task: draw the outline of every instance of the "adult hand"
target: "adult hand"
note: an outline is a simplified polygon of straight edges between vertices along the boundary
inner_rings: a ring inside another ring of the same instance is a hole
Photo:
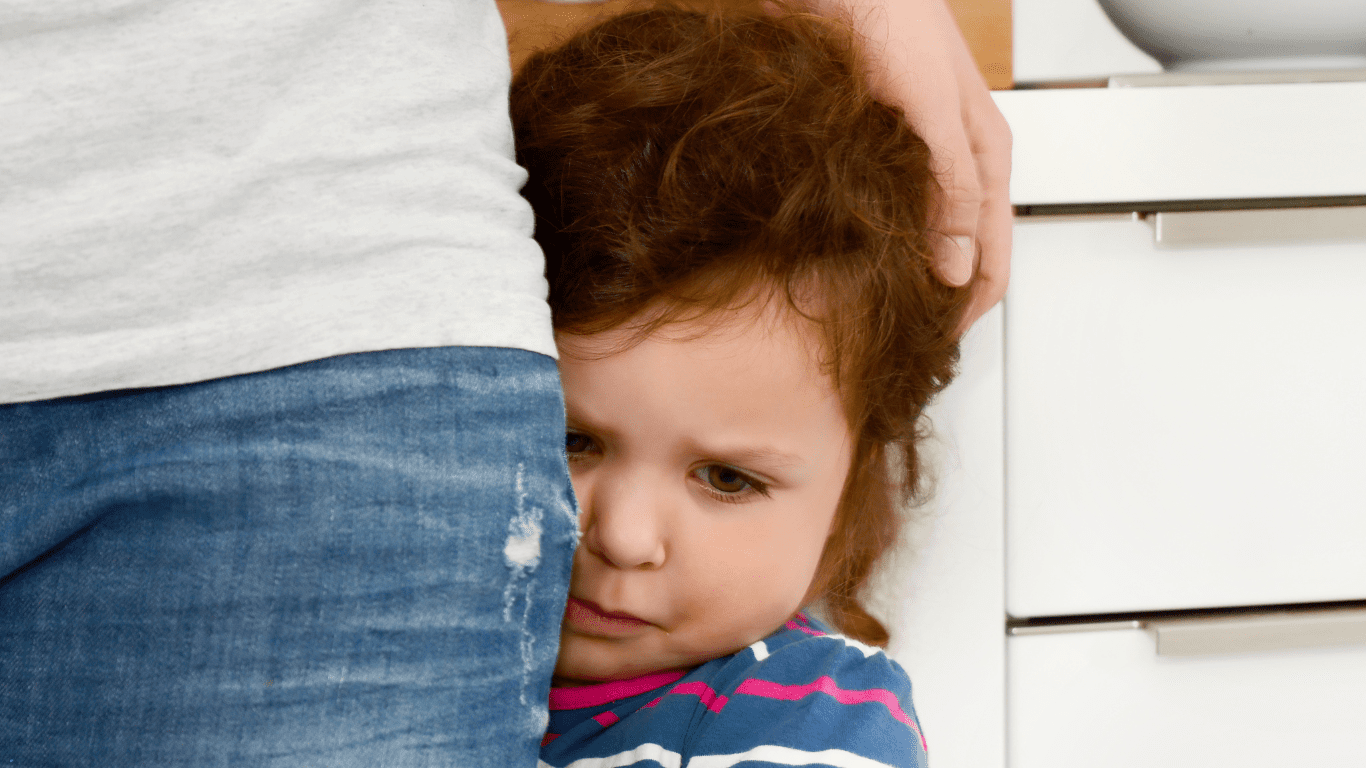
[[[943,237],[937,249],[937,272],[942,282],[957,286],[971,282],[971,300],[960,330],[965,330],[1001,299],[1008,283],[1012,232],[1012,211],[1009,199],[1011,134],[1005,119],[996,106],[945,0],[814,0],[818,11],[848,18],[867,42],[874,87],[880,97],[903,107],[915,128],[931,147],[936,171],[949,197],[940,223]]]
[[[943,237],[937,248],[937,273],[945,283],[956,286],[971,283],[971,300],[960,329],[965,330],[1003,297],[1009,276],[1012,224],[1009,190],[1011,135],[944,0],[808,0],[818,12],[848,19],[865,40],[877,95],[902,107],[934,153],[935,169],[948,196],[940,222]],[[558,5],[537,0],[498,0],[510,37],[514,69],[534,50],[592,21],[631,8],[631,0],[610,0],[579,5]],[[702,0],[696,4],[743,5],[754,0]]]

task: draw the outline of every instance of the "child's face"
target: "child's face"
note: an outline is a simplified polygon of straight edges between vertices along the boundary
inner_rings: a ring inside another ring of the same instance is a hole
[[[741,649],[772,632],[801,607],[820,559],[850,465],[851,439],[839,398],[816,364],[817,337],[789,322],[787,309],[733,312],[716,330],[693,322],[670,326],[628,350],[595,360],[587,358],[612,349],[624,332],[559,338],[568,420],[567,446],[574,487],[581,507],[583,536],[576,554],[556,673],[560,685],[626,678],[654,671],[691,667]],[[699,339],[682,340],[699,330],[707,330]]]

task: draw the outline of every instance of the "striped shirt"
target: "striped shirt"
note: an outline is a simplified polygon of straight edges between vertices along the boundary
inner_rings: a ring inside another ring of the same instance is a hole
[[[838,634],[800,613],[777,632],[741,651],[709,662],[687,672],[673,671],[592,686],[551,689],[549,727],[542,744],[540,768],[611,768],[631,766],[670,768],[725,768],[731,766],[820,765],[844,768],[925,767],[927,750],[911,702],[911,684],[904,670],[883,652]]]

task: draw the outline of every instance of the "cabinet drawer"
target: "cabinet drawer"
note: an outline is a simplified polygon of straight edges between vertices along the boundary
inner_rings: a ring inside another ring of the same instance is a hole
[[[1172,658],[1155,656],[1153,640],[1142,629],[1015,637],[1008,639],[1008,724],[1011,768],[1149,768],[1153,766],[1237,766],[1247,768],[1300,765],[1330,768],[1366,765],[1366,743],[1361,738],[1366,706],[1366,646],[1208,657]]]
[[[1024,221],[1017,226],[1011,290],[1006,302],[1007,611],[1016,616],[1043,616],[1366,599],[1366,370],[1366,238],[1332,243],[1158,249],[1147,222],[1118,218]]]

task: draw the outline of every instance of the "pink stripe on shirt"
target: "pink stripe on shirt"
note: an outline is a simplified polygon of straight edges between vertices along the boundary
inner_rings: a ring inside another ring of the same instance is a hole
[[[667,671],[626,680],[616,681],[591,686],[551,688],[549,708],[553,710],[579,709],[598,706],[614,701],[631,697],[673,682],[683,677],[685,673],[681,671]]]
[[[786,685],[758,679],[746,679],[736,690],[736,694],[745,694],[780,700],[796,701],[816,692],[828,694],[842,704],[881,703],[886,707],[894,718],[910,727],[920,739],[923,747],[928,751],[924,738],[913,719],[902,710],[896,695],[884,689],[848,690],[840,688],[829,676],[823,676],[806,685]]]
[[[795,620],[788,620],[785,625],[785,629],[798,630],[813,636],[824,636],[826,633],[814,629],[803,625],[798,624]]]
[[[670,690],[670,694],[697,694],[704,705],[712,712],[719,713],[728,701],[728,697],[721,695],[717,695],[713,689],[705,683],[700,681],[696,681],[678,685]]]
[[[677,685],[664,695],[675,694],[693,694],[698,695],[702,703],[712,712],[719,713],[729,700],[726,696],[718,694],[704,682],[694,681],[694,682]],[[663,696],[656,698],[644,705],[642,709],[655,707],[662,701]]]

